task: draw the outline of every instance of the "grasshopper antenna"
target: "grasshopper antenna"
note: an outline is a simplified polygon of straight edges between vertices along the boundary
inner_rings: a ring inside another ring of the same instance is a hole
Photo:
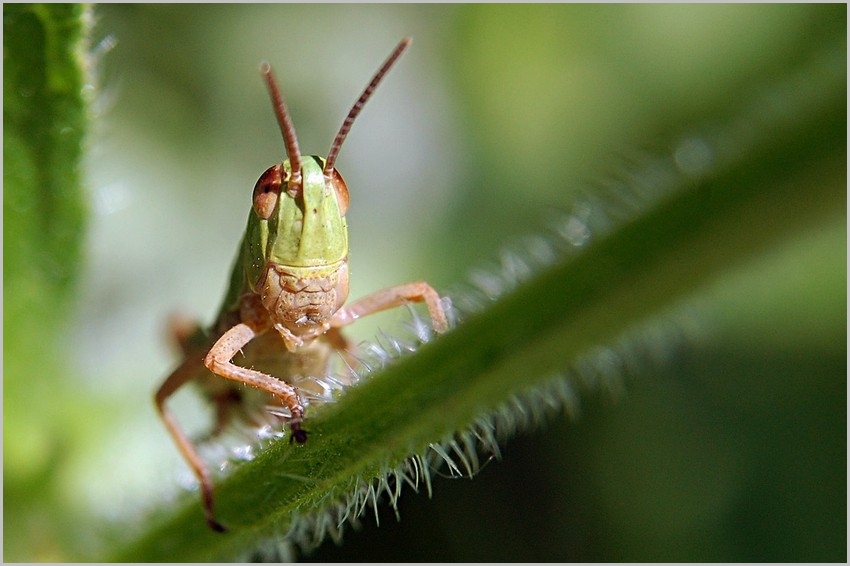
[[[323,173],[328,179],[332,176],[334,169],[334,165],[342,145],[350,130],[354,121],[375,89],[392,66],[409,46],[412,42],[412,38],[404,37],[373,77],[358,99],[352,107],[344,121],[332,144],[328,153]]]
[[[261,74],[265,80],[273,102],[275,112],[284,141],[291,168],[291,174],[288,183],[288,192],[298,194],[301,190],[301,157],[296,134],[289,112],[278,87],[269,62],[262,62],[261,67]]]

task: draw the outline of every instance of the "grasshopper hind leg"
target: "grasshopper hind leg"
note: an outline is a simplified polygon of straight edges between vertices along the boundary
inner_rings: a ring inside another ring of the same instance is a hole
[[[154,400],[159,415],[162,420],[184,459],[190,467],[198,480],[202,497],[203,509],[208,525],[214,530],[220,532],[226,531],[225,527],[215,519],[213,508],[213,486],[210,471],[192,442],[183,431],[178,422],[165,405],[166,400],[174,394],[181,386],[197,377],[201,371],[207,372],[200,359],[190,356],[185,359],[166,379],[157,391]]]

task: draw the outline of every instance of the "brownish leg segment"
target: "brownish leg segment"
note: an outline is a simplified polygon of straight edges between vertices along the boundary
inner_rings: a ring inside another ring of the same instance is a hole
[[[189,465],[199,482],[202,495],[203,507],[207,522],[212,529],[221,532],[227,530],[214,518],[213,507],[213,496],[212,483],[209,470],[192,443],[182,430],[177,421],[165,406],[165,401],[178,389],[184,384],[198,376],[199,372],[206,372],[201,359],[189,357],[185,360],[164,382],[155,395],[155,404],[161,418],[183,457]]]
[[[426,302],[435,332],[444,334],[448,329],[446,316],[441,304],[439,294],[424,280],[392,287],[378,291],[360,299],[349,305],[343,307],[335,313],[330,322],[331,328],[337,328],[347,325],[364,316],[399,306],[409,302]]]

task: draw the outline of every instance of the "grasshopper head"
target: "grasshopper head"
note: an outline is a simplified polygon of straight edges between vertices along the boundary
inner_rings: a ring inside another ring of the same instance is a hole
[[[348,192],[344,181],[336,171],[328,178],[323,171],[324,160],[316,156],[303,156],[301,160],[300,182],[293,181],[294,174],[289,160],[271,167],[262,174],[255,186],[244,251],[249,261],[244,263],[249,287],[259,295],[263,304],[275,321],[298,333],[309,331],[311,327],[323,324],[344,304],[348,294],[348,276],[347,265],[348,239],[345,215],[348,204]]]
[[[289,160],[271,167],[262,174],[255,186],[253,196],[253,212],[256,216],[257,234],[252,243],[260,248],[251,256],[264,261],[294,267],[316,267],[332,265],[344,259],[348,252],[348,238],[345,217],[349,199],[347,185],[335,169],[330,178],[326,177],[323,172],[324,160],[317,156],[304,157],[301,163],[301,181],[297,184],[292,182],[293,174]]]

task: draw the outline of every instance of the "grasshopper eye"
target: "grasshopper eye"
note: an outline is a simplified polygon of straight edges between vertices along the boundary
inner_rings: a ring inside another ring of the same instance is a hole
[[[271,217],[280,195],[283,181],[282,168],[281,164],[277,164],[270,167],[261,175],[256,184],[253,193],[253,207],[258,216],[262,219],[266,220]]]
[[[346,183],[335,168],[331,173],[330,178],[326,177],[326,182],[330,183],[337,196],[340,210],[340,214],[344,216],[349,206],[349,192]]]

